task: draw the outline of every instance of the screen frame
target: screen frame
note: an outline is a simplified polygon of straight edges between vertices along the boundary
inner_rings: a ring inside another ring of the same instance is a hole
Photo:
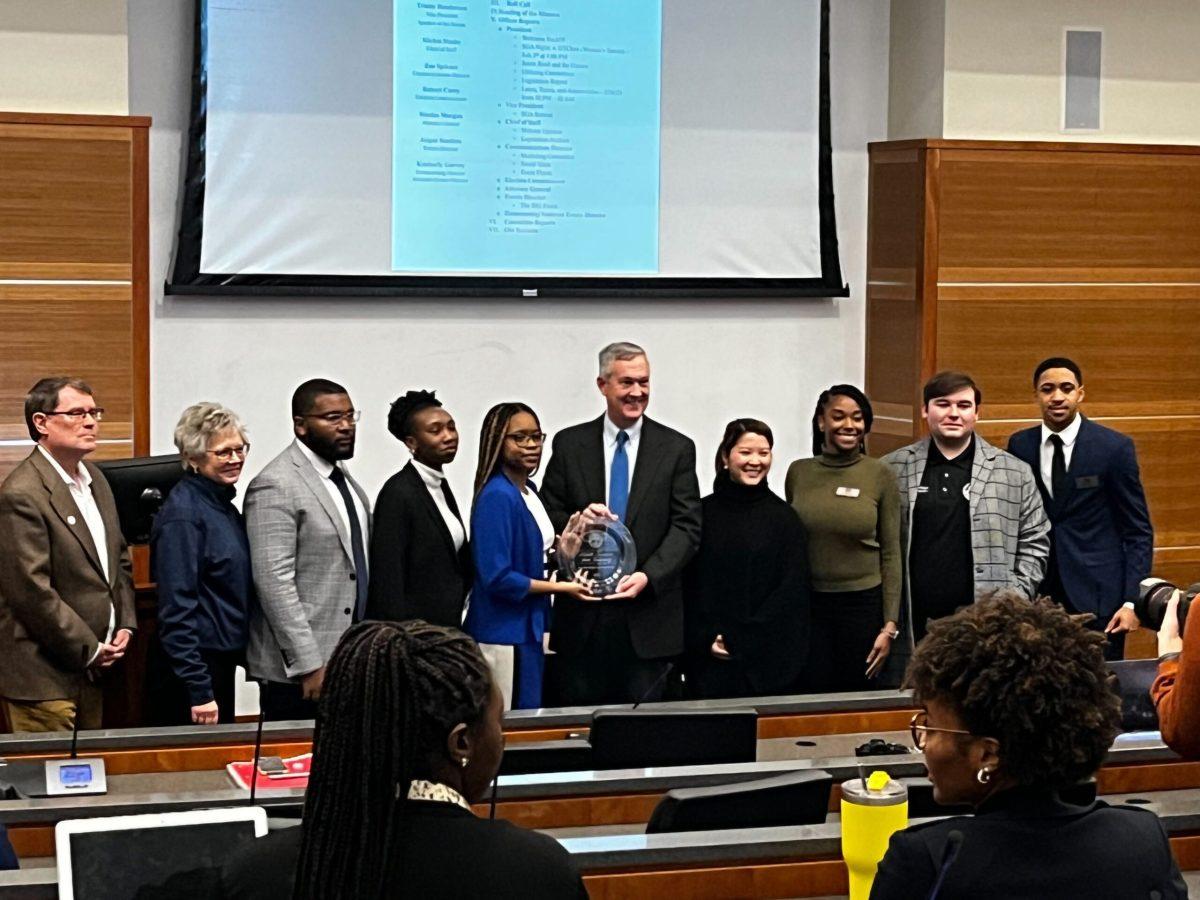
[[[172,271],[163,288],[166,295],[189,296],[381,297],[544,298],[718,299],[785,298],[849,298],[849,286],[842,279],[834,205],[830,116],[829,39],[829,0],[820,0],[818,139],[818,195],[821,278],[634,277],[410,275],[378,276],[212,273],[200,271],[206,170],[207,50],[206,0],[195,0],[194,60],[190,119],[179,228]]]
[[[73,868],[71,860],[71,839],[73,835],[112,831],[123,831],[193,825],[250,822],[254,825],[255,838],[260,838],[268,834],[267,812],[261,807],[240,807],[212,809],[64,820],[55,824],[55,852],[60,900],[74,900]]]

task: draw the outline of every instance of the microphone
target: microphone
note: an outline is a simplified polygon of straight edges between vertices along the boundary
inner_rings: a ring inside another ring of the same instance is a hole
[[[638,701],[633,704],[632,709],[636,709],[659,689],[665,682],[668,677],[675,667],[675,662],[668,662],[664,670],[651,686],[641,697]]]
[[[942,857],[942,861],[937,878],[926,900],[936,900],[948,871],[955,861],[960,851],[963,840],[963,833],[956,829],[948,833],[946,842]]]
[[[496,808],[497,786],[499,772],[493,777],[491,788],[489,820],[495,820]]]
[[[76,699],[75,712],[69,758],[77,759],[77,741],[80,728],[82,699],[85,681],[88,677],[88,668],[89,656],[88,647],[85,643],[81,648],[82,655],[83,672],[80,676]]]
[[[265,715],[262,700],[262,695],[267,690],[265,682],[258,682],[260,691],[259,710],[254,751],[251,770],[249,805],[253,806],[255,801],[257,781],[259,776],[258,765],[261,752],[262,738]]]

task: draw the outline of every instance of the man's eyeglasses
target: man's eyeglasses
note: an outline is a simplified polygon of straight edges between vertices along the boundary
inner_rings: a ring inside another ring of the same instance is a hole
[[[61,416],[67,419],[78,422],[90,415],[97,422],[101,421],[104,417],[105,411],[103,408],[93,408],[89,409],[75,409],[64,411],[54,411],[42,413],[47,417],[56,416]]]
[[[362,411],[354,409],[343,412],[330,412],[319,414],[307,414],[301,417],[319,419],[324,422],[331,425],[336,425],[344,421],[355,423],[359,421],[361,417]]]
[[[247,458],[250,448],[250,443],[239,446],[214,450],[207,450],[206,453],[213,455],[219,462],[230,462],[236,456],[244,460]]]
[[[541,446],[546,439],[546,435],[542,432],[524,433],[526,432],[517,432],[519,433],[506,434],[505,438],[511,441],[518,446]]]
[[[941,728],[926,725],[928,714],[922,711],[915,714],[910,723],[910,729],[914,745],[919,750],[924,750],[929,732],[937,732],[969,736],[973,733],[964,730]]]

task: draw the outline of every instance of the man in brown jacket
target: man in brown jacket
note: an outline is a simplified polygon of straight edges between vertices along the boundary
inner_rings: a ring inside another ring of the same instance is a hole
[[[65,377],[41,379],[25,398],[25,418],[30,437],[39,444],[0,486],[0,666],[0,699],[13,732],[71,730],[78,714],[81,728],[101,728],[102,700],[97,678],[123,655],[136,624],[130,558],[121,533],[112,492],[98,469],[83,459],[96,448],[98,425],[102,415],[86,382]]]

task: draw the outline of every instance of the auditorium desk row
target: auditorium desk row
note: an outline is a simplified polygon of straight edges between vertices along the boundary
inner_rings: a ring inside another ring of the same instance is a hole
[[[751,709],[758,711],[758,737],[765,739],[806,735],[893,731],[907,726],[913,712],[911,695],[908,691],[884,690],[858,693],[808,695],[716,701],[693,701],[643,705],[641,709],[692,710]],[[80,754],[104,757],[109,774],[198,771],[218,768],[233,761],[250,759],[253,751],[256,723],[230,725],[121,729],[80,732],[78,744]],[[595,708],[561,708],[517,711],[505,715],[505,729],[508,744],[571,739],[586,733]],[[70,749],[70,734],[0,734],[0,759],[41,759],[65,756]],[[311,750],[312,721],[267,723],[263,728],[263,754],[287,757]]]
[[[818,897],[842,894],[847,890],[845,869],[840,857],[840,825],[834,816],[821,825],[644,835],[626,834],[559,839],[576,860],[592,900],[656,898],[666,895],[713,900],[736,898]],[[1200,868],[1200,789],[1104,796],[1110,804],[1135,804],[1155,812],[1163,822],[1182,870]],[[55,897],[56,870],[50,864],[11,873],[0,873],[0,899]]]
[[[497,786],[497,816],[527,827],[545,829],[586,828],[644,825],[663,794],[672,789],[739,783],[788,772],[819,770],[829,773],[835,785],[858,774],[860,763],[865,769],[884,768],[895,778],[924,776],[923,756],[914,752],[861,759],[853,756],[853,748],[871,735],[863,734],[760,741],[757,761],[734,764],[501,776]],[[66,819],[245,805],[248,793],[233,786],[224,770],[111,775],[105,796],[0,800],[0,815],[21,858],[53,855],[53,824]],[[1155,737],[1119,736],[1098,779],[1098,791],[1105,793],[1200,787],[1200,763],[1184,763]],[[297,815],[304,799],[301,789],[259,789],[256,802],[274,814]],[[908,743],[906,733],[884,733],[884,738],[898,743]],[[838,795],[835,787],[829,806],[836,808]],[[480,805],[476,812],[487,815],[487,805]]]

